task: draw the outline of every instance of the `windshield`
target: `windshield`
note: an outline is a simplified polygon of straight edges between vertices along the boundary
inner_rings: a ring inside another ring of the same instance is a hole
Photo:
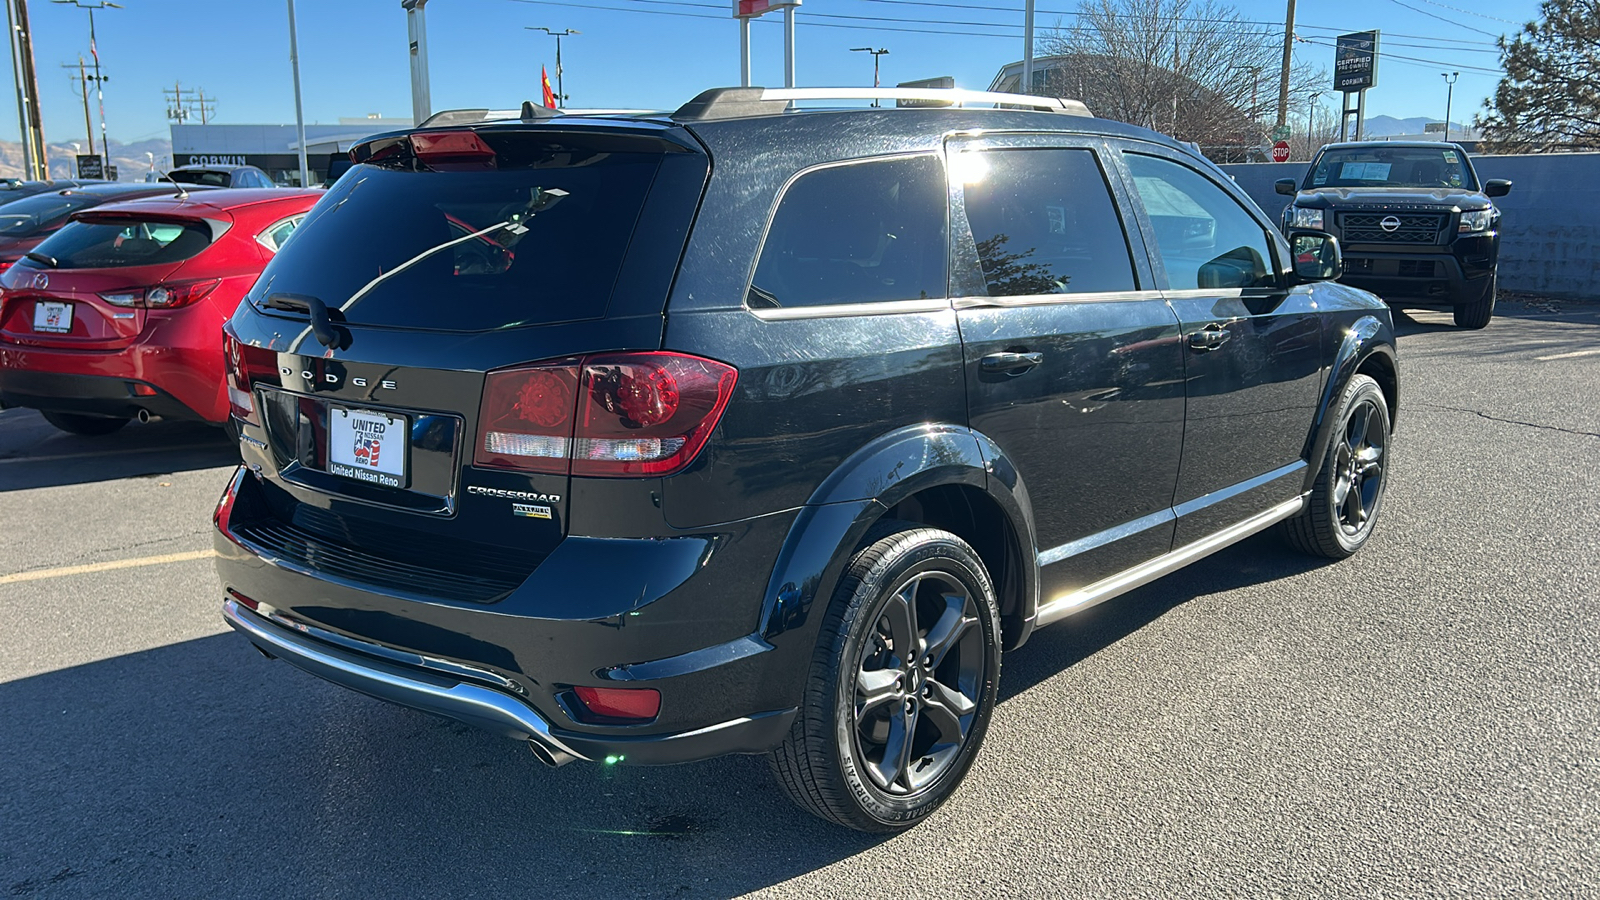
[[[210,229],[201,223],[131,220],[71,222],[40,244],[33,253],[54,259],[58,269],[108,268],[174,263],[190,258],[209,246],[212,240]],[[25,257],[24,266],[47,266]]]
[[[248,298],[260,308],[272,294],[313,295],[347,321],[371,325],[473,331],[603,317],[639,215],[661,161],[660,153],[587,150],[549,146],[549,151],[512,168],[434,171],[366,164],[354,166],[318,203],[265,271]]]
[[[24,198],[0,206],[0,235],[8,237],[27,237],[56,226],[65,220],[72,212],[105,201],[106,197],[98,194],[52,192]]]
[[[175,170],[167,174],[172,181],[179,183],[223,187],[228,187],[230,183],[230,173],[214,171]]]
[[[1461,153],[1452,147],[1363,147],[1326,150],[1308,173],[1304,189],[1355,187],[1451,188],[1477,190],[1477,184]]]

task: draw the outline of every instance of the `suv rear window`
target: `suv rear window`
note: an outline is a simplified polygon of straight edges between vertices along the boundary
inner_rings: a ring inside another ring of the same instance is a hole
[[[176,170],[167,174],[172,181],[180,183],[220,187],[229,187],[231,180],[230,172],[222,171],[187,170],[189,171]]]
[[[662,159],[661,153],[578,146],[519,135],[512,148],[504,135],[486,135],[501,150],[500,169],[453,167],[433,172],[406,155],[399,162],[355,165],[318,203],[264,272],[249,297],[259,308],[272,293],[313,295],[354,324],[453,331],[478,331],[603,317],[632,235]]]
[[[108,268],[175,263],[193,257],[213,243],[211,229],[202,223],[146,220],[73,221],[40,244],[34,253],[54,258],[59,269]]]

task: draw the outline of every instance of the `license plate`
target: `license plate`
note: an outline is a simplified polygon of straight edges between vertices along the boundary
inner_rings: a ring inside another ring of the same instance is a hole
[[[70,333],[73,319],[73,305],[67,302],[36,301],[34,308],[33,328],[35,332],[56,333]]]
[[[329,411],[328,446],[328,471],[333,474],[388,487],[402,488],[407,486],[408,419],[404,416],[380,411],[331,407]]]

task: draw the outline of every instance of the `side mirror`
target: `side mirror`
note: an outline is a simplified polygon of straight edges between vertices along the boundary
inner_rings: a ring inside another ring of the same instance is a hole
[[[1337,238],[1324,232],[1296,230],[1288,236],[1293,264],[1293,283],[1302,284],[1338,279],[1343,273],[1342,255]]]
[[[1289,178],[1275,180],[1275,193],[1292,196],[1297,193],[1297,183],[1295,179]]]
[[[1491,179],[1484,182],[1484,192],[1487,197],[1496,197],[1508,195],[1513,185],[1513,181],[1502,179]]]

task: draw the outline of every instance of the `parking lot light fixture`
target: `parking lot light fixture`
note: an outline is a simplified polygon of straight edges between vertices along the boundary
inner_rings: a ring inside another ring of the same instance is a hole
[[[542,31],[556,39],[556,57],[558,105],[564,106],[567,98],[564,92],[561,44],[561,38],[565,36],[580,35],[582,31],[571,29],[565,29],[557,31],[541,26],[525,26],[525,30]]]

